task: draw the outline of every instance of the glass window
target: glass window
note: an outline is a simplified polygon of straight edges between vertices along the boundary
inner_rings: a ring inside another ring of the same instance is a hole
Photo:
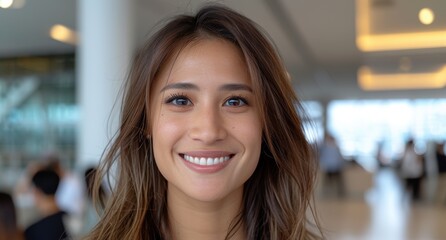
[[[72,167],[74,163],[76,142],[76,130],[79,117],[75,94],[74,55],[21,58],[0,60],[0,167],[11,168],[25,168],[29,162],[35,160],[47,152],[53,151],[58,153],[66,167]]]
[[[425,145],[430,141],[438,141],[446,139],[446,99],[424,99],[410,100],[404,99],[402,100],[345,100],[333,101],[328,105],[327,114],[327,128],[337,139],[343,154],[346,158],[354,158],[367,167],[371,169],[375,168],[377,164],[376,158],[379,147],[382,154],[391,162],[401,157],[405,141],[410,138],[414,138],[420,153],[425,149]]]

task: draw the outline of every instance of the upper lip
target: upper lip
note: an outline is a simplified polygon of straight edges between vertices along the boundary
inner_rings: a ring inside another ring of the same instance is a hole
[[[202,158],[211,158],[224,157],[228,156],[231,157],[235,154],[227,151],[189,151],[187,152],[183,152],[179,154],[183,156],[186,155],[194,157]]]

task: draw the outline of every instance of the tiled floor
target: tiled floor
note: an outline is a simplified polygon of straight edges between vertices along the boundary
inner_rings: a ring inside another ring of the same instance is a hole
[[[403,192],[398,176],[390,169],[385,169],[375,173],[373,186],[369,191],[365,192],[364,197],[346,197],[345,199],[325,198],[319,197],[317,203],[317,207],[321,220],[322,224],[326,231],[327,239],[344,240],[354,239],[375,240],[433,240],[446,239],[446,205],[440,205],[426,200],[419,202],[411,202]]]

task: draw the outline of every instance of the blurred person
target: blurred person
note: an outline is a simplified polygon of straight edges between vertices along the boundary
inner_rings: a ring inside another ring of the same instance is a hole
[[[78,234],[82,227],[84,210],[86,202],[86,190],[80,176],[75,172],[63,167],[60,157],[55,153],[49,153],[44,156],[44,160],[46,167],[55,171],[60,176],[60,181],[58,189],[56,193],[56,200],[59,206],[67,215],[65,218],[65,222],[69,232],[74,235]]]
[[[56,200],[60,208],[68,214],[69,214],[71,218],[79,218],[83,214],[85,198],[86,198],[84,185],[80,177],[76,173],[69,170],[63,167],[60,159],[57,154],[52,153],[45,155],[44,160],[46,167],[55,171],[59,175],[60,179],[59,187],[56,193]]]
[[[28,206],[32,203],[32,199],[30,197],[29,199],[31,183],[30,177],[34,175],[34,173],[45,168],[54,170],[59,175],[60,181],[56,196],[56,200],[60,208],[64,210],[66,213],[74,215],[81,215],[83,210],[83,206],[82,204],[85,198],[85,189],[81,180],[78,175],[64,168],[61,163],[59,156],[53,152],[44,154],[35,161],[29,163],[22,177],[20,177],[14,189],[14,193],[24,205]]]
[[[23,240],[23,233],[19,228],[17,222],[16,208],[12,196],[8,193],[4,192],[0,192],[0,240]]]
[[[344,171],[345,162],[335,138],[331,134],[326,132],[324,136],[324,139],[320,146],[318,150],[320,167],[323,174],[322,186],[322,190],[324,194],[329,194],[333,189],[338,197],[343,197],[345,194],[345,187],[344,176],[343,169]]]
[[[33,186],[33,191],[36,208],[40,212],[41,216],[40,220],[39,220],[25,229],[25,240],[58,240],[67,239],[69,235],[66,230],[64,220],[65,213],[59,207],[56,201],[56,194],[60,179],[58,175],[55,171],[48,169],[38,170],[32,177],[31,179]]]
[[[421,194],[421,182],[423,177],[424,171],[423,157],[417,153],[416,154],[414,140],[410,138],[406,143],[405,147],[401,161],[400,171],[401,175],[405,182],[406,191],[408,191],[411,196],[412,200],[420,200]]]
[[[378,166],[381,168],[388,167],[390,164],[390,160],[386,155],[384,149],[385,144],[384,141],[381,141],[377,143],[376,159],[378,163]]]
[[[437,198],[438,202],[442,204],[446,204],[446,163],[445,146],[446,142],[441,142],[443,143],[437,143],[436,145],[435,152],[435,156],[437,164],[438,175],[437,184],[437,192],[436,190]]]
[[[128,240],[145,239],[244,239],[248,240],[317,239],[320,232],[319,224],[315,228],[310,221],[316,219],[314,210],[311,204],[316,173],[316,160],[304,135],[302,119],[295,107],[300,104],[291,85],[284,66],[273,46],[251,20],[236,12],[220,5],[206,5],[194,15],[178,15],[161,28],[137,53],[130,71],[122,107],[120,128],[101,163],[98,182],[109,173],[116,173],[116,183],[106,205],[101,219],[87,239],[101,240],[110,239]]]
[[[20,226],[27,226],[32,223],[35,219],[39,217],[39,213],[36,208],[34,199],[33,188],[31,178],[37,171],[44,168],[44,165],[41,161],[37,160],[28,163],[28,164],[19,177],[14,187],[13,191],[13,195],[18,213],[20,214],[19,223]]]
[[[59,185],[56,194],[56,201],[59,207],[67,214],[66,219],[66,223],[70,232],[75,233],[79,231],[82,224],[82,216],[84,212],[85,202],[86,197],[85,188],[83,183],[76,173],[66,169],[62,165],[59,157],[55,152],[50,152],[44,154],[28,165],[23,175],[15,186],[14,193],[18,201],[19,207],[31,215],[26,219],[32,219],[38,214],[33,207],[34,202],[33,197],[34,196],[31,190],[32,185],[31,178],[37,170],[50,169],[56,172],[60,179]],[[26,225],[30,223],[26,221],[22,224]]]

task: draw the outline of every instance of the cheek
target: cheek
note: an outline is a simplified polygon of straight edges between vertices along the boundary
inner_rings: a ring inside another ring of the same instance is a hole
[[[182,126],[181,121],[176,120],[172,120],[161,116],[159,119],[154,122],[153,127],[153,133],[154,135],[158,135],[159,137],[164,138],[168,137],[172,135],[175,135],[182,130]]]
[[[181,118],[175,117],[177,118],[170,118],[162,113],[159,117],[155,118],[153,122],[152,129],[153,139],[155,148],[153,149],[155,150],[159,147],[163,149],[167,147],[171,147],[178,138],[183,134],[185,125]]]
[[[172,158],[172,153],[175,145],[181,137],[184,129],[184,121],[183,123],[177,119],[171,119],[167,118],[161,114],[159,117],[155,118],[153,122],[152,128],[153,150],[154,158],[157,166],[161,173],[166,179],[170,179],[171,172],[172,166],[172,161],[168,160]]]
[[[237,129],[233,133],[237,133],[237,137],[239,142],[244,145],[244,151],[245,149],[244,155],[246,156],[244,164],[240,165],[241,169],[239,169],[241,175],[244,182],[248,180],[254,172],[258,164],[260,159],[262,140],[262,128],[254,122],[251,122],[251,125],[247,124],[243,127],[235,128]]]
[[[156,161],[162,164],[164,159],[170,155],[175,146],[178,141],[184,134],[186,124],[184,122],[181,118],[171,118],[167,117],[163,114],[161,114],[153,119],[152,120],[152,130],[151,128],[152,136],[152,140],[154,156]]]
[[[255,156],[260,155],[261,146],[262,140],[262,127],[260,122],[257,117],[251,117],[244,119],[238,119],[235,124],[231,127],[232,134],[244,145],[247,151],[251,152]]]

